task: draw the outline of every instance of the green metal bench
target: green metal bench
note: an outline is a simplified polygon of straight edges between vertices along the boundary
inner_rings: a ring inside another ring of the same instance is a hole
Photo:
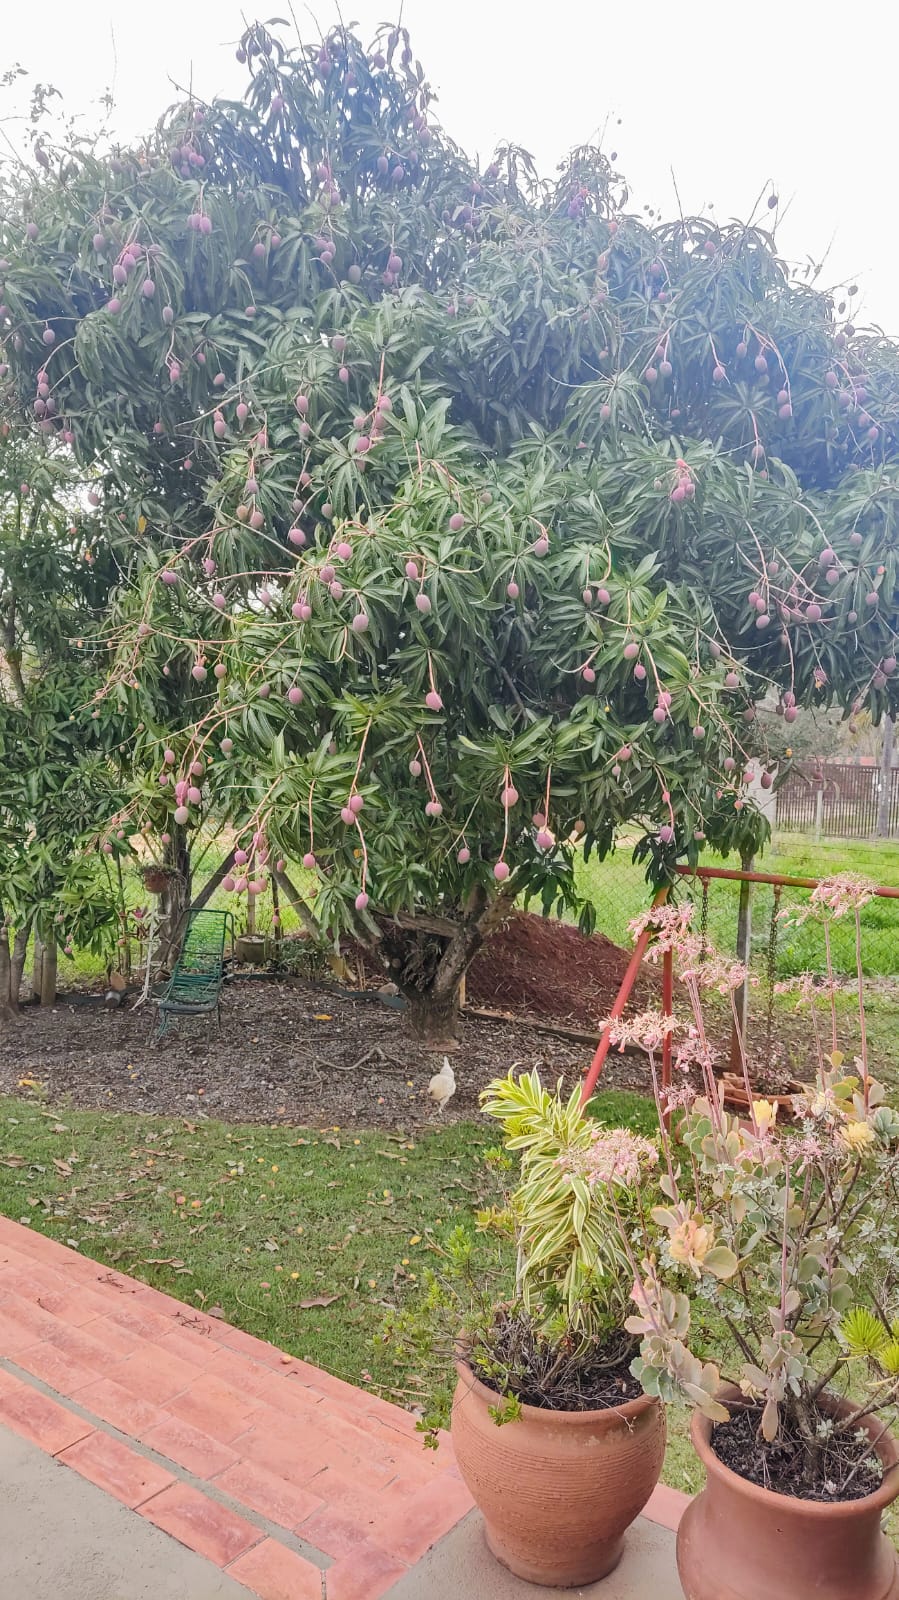
[[[156,1039],[160,1040],[168,1031],[174,1020],[182,1017],[214,1014],[220,1027],[220,997],[224,974],[224,955],[227,930],[230,921],[232,945],[234,940],[233,913],[213,910],[198,910],[190,913],[179,958],[165,987],[157,999],[157,1018]]]

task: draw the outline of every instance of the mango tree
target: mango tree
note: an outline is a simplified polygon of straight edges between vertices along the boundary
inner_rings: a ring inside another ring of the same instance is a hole
[[[251,26],[238,47],[250,75],[245,102],[179,103],[138,150],[47,149],[48,170],[18,185],[2,234],[0,322],[11,394],[45,436],[91,467],[121,581],[113,598],[104,697],[144,730],[135,745],[144,800],[189,832],[215,807],[239,828],[233,892],[260,892],[281,858],[305,865],[317,926],[367,943],[407,997],[412,1025],[434,1043],[452,1033],[461,975],[487,935],[520,895],[593,921],[574,888],[576,851],[611,851],[621,827],[636,827],[653,882],[705,847],[754,849],[766,827],[744,795],[749,767],[773,783],[755,708],[772,691],[787,727],[806,705],[897,707],[895,635],[899,359],[892,341],[853,328],[845,302],[791,276],[764,227],[687,218],[652,226],[629,211],[626,187],[599,150],[575,150],[557,182],[540,181],[524,151],[507,147],[482,171],[442,131],[404,29],[382,30],[370,49],[341,27],[316,46],[287,49],[267,28]],[[154,714],[169,692],[169,727]]]

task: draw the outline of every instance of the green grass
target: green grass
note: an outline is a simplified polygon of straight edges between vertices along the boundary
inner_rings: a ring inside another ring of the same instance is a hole
[[[421,1395],[414,1372],[401,1369],[378,1337],[387,1311],[415,1295],[423,1272],[452,1228],[498,1198],[497,1179],[482,1157],[496,1137],[491,1127],[463,1122],[413,1136],[352,1130],[246,1126],[48,1107],[40,1098],[0,1098],[0,1212],[177,1297],[196,1309],[221,1312],[230,1322],[353,1383],[370,1383],[402,1404]],[[687,1412],[670,1409],[665,1481],[686,1491],[699,1487],[700,1472],[689,1445]],[[610,1090],[595,1096],[590,1109],[600,1120],[649,1134],[655,1126],[655,1110],[642,1096]]]
[[[496,1136],[490,1126],[460,1123],[409,1138],[388,1133],[245,1126],[47,1107],[40,1098],[0,1098],[0,1212],[208,1312],[216,1308],[228,1321],[354,1383],[371,1383],[401,1403],[419,1395],[414,1372],[399,1369],[378,1337],[386,1312],[415,1294],[423,1272],[452,1228],[498,1198],[497,1179],[482,1157]],[[651,1134],[655,1123],[653,1107],[642,1097],[619,1090],[597,1094],[590,1108],[599,1119]],[[689,1447],[687,1413],[672,1407],[665,1481],[684,1489],[698,1487],[698,1467]],[[335,1296],[324,1306],[302,1304]]]
[[[798,877],[825,877],[844,870],[859,873],[884,886],[899,887],[899,843],[840,840],[813,841],[804,836],[781,833],[757,863],[758,870]],[[596,904],[599,928],[618,944],[629,944],[627,923],[648,906],[650,893],[642,867],[633,864],[626,844],[602,863],[595,858],[578,866],[578,888]],[[899,900],[876,899],[862,908],[862,968],[867,976],[899,976]],[[810,922],[799,929],[779,924],[776,957],[778,978],[785,978],[806,971],[824,972],[825,958],[820,926]],[[708,900],[708,935],[713,944],[729,952],[735,947],[739,885],[725,881],[711,883]],[[767,958],[774,890],[760,885],[755,887],[753,903],[753,961],[763,968]],[[852,922],[846,918],[834,926],[833,953],[835,970],[842,974],[855,974],[855,942]],[[780,907],[807,901],[807,894],[800,890],[783,890]],[[739,868],[739,859],[709,856],[706,865]],[[692,894],[699,908],[700,894],[686,879],[682,893]]]
[[[497,1198],[496,1179],[483,1162],[483,1152],[497,1138],[491,1126],[460,1123],[408,1137],[388,1132],[237,1125],[47,1107],[38,1099],[0,1098],[0,1212],[201,1308],[219,1307],[229,1321],[355,1383],[364,1372],[390,1392],[407,1383],[376,1338],[386,1311],[414,1291],[437,1246],[454,1226]],[[651,1132],[656,1118],[649,1102],[634,1094],[611,1092],[596,1096],[592,1110],[603,1119]],[[303,1302],[333,1296],[328,1305],[304,1307]]]
[[[499,1198],[498,1179],[482,1158],[495,1133],[487,1124],[458,1123],[416,1135],[249,1125],[52,1108],[37,1097],[0,1097],[0,1211],[107,1265],[164,1290],[196,1309],[212,1313],[355,1384],[366,1384],[402,1404],[428,1399],[415,1371],[401,1366],[379,1338],[386,1312],[416,1296],[426,1266],[436,1263],[450,1230]],[[668,1444],[662,1481],[692,1494],[701,1487],[702,1473],[690,1443],[687,1407],[668,1407]],[[624,1091],[597,1094],[589,1108],[600,1120],[650,1134],[655,1126],[654,1109],[644,1098]],[[889,1531],[897,1537],[899,1519],[891,1519]]]

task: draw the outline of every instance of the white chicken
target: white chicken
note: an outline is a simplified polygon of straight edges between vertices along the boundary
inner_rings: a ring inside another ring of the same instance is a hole
[[[453,1069],[448,1058],[445,1055],[442,1069],[429,1080],[428,1094],[438,1107],[439,1111],[443,1112],[448,1102],[456,1091],[456,1083]]]

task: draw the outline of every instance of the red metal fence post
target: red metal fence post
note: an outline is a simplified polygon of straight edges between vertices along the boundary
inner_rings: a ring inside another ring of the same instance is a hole
[[[638,937],[618,994],[609,1014],[608,1023],[601,1036],[590,1067],[584,1081],[581,1094],[581,1106],[586,1105],[592,1095],[610,1047],[610,1024],[622,1015],[634,985],[652,934],[651,928],[647,928]],[[653,907],[663,904],[669,894],[667,886],[658,891],[653,901]]]

